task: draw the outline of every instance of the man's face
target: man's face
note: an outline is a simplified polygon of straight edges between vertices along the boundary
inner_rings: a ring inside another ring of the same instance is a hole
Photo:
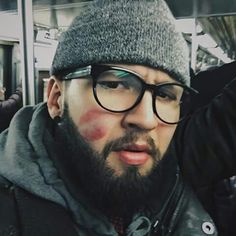
[[[68,113],[77,131],[96,153],[102,153],[105,159],[104,165],[112,170],[114,177],[121,177],[131,170],[135,170],[139,176],[147,176],[154,168],[162,158],[167,150],[177,125],[168,125],[157,118],[153,111],[152,102],[152,92],[146,91],[140,103],[130,111],[122,113],[115,113],[105,110],[97,104],[93,96],[91,79],[74,79],[68,85],[65,96],[65,102],[68,108]],[[172,78],[165,73],[148,67],[136,65],[119,65],[119,67],[125,68],[134,71],[142,76],[146,83],[151,84],[158,84],[166,82],[175,82]]]

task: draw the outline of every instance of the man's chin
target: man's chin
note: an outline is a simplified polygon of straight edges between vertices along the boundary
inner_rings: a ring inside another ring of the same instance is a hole
[[[122,171],[118,172],[114,170],[111,170],[113,176],[111,176],[105,180],[102,186],[100,184],[99,191],[97,188],[97,193],[100,192],[100,198],[94,197],[94,201],[97,205],[104,213],[108,215],[110,214],[114,214],[122,216],[126,216],[135,212],[139,210],[140,205],[142,205],[146,201],[149,194],[151,182],[147,176],[141,176],[139,172],[139,168],[136,166],[130,166]]]

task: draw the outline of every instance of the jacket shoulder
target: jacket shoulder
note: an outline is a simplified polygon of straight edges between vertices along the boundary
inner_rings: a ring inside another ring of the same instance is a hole
[[[0,235],[8,236],[18,236],[19,234],[18,220],[17,217],[16,204],[15,200],[14,195],[13,185],[2,177],[0,177],[0,228]]]
[[[173,215],[178,215],[175,226],[173,229],[173,235],[180,236],[178,235],[185,236],[205,236],[210,235],[214,236],[218,235],[216,227],[213,221],[209,215],[203,207],[198,199],[192,190],[189,186],[185,186],[181,197],[175,211]]]
[[[53,202],[41,198],[18,187],[6,180],[0,176],[0,236],[38,236],[49,235],[66,236],[64,235],[76,236],[78,235],[75,226],[74,222],[71,216],[68,211],[61,206]]]
[[[68,235],[73,236],[78,236],[72,216],[65,208],[55,203],[37,196],[18,187],[15,190],[15,195],[17,199],[17,203],[20,217],[21,224],[21,228],[26,230],[24,230],[21,235],[32,236],[53,235],[62,236]]]

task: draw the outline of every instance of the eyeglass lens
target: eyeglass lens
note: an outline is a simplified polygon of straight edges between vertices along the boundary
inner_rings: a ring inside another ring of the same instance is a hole
[[[110,111],[117,112],[122,112],[131,109],[139,103],[145,91],[146,84],[136,75],[126,71],[114,69],[110,69],[105,71],[98,75],[96,79],[95,92],[95,96],[97,96],[97,99],[101,106]],[[181,85],[165,84],[154,86],[153,93],[153,98],[154,102],[153,107],[154,111],[161,120],[168,123],[175,123],[179,121],[180,117],[180,107],[181,99],[184,89]]]

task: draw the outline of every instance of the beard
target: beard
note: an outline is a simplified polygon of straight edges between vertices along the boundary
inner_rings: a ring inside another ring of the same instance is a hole
[[[163,195],[163,187],[167,184],[166,173],[167,169],[163,168],[164,164],[162,164],[160,153],[156,147],[152,138],[147,135],[144,131],[136,130],[129,132],[122,137],[108,142],[100,153],[94,150],[88,142],[82,137],[70,116],[66,105],[64,113],[59,123],[57,122],[55,139],[60,149],[59,155],[63,174],[67,187],[74,197],[80,200],[82,195],[92,205],[108,216],[112,216],[130,217],[136,212],[150,208],[150,204],[155,201]],[[145,138],[150,148],[150,155],[153,160],[153,165],[151,170],[145,176],[139,174],[139,170],[137,166],[133,166],[127,167],[122,175],[117,176],[112,168],[107,165],[107,158],[112,151],[120,150],[128,143],[134,142],[141,137]]]

